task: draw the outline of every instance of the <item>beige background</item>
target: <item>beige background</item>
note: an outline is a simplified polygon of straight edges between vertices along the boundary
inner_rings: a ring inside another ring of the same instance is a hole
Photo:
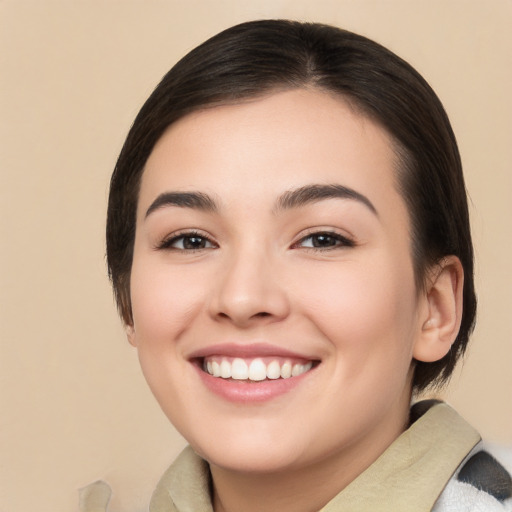
[[[431,83],[445,103],[460,143],[472,205],[473,227],[478,256],[479,324],[462,376],[454,377],[449,393],[449,400],[493,442],[512,446],[512,288],[511,255],[512,131],[511,0],[309,0],[69,1],[0,1],[0,108],[1,172],[0,361],[0,512],[53,512],[77,510],[77,489],[99,478],[107,480],[115,490],[111,510],[129,512],[146,509],[153,484],[184,443],[165,420],[144,384],[133,349],[127,344],[112,301],[105,270],[103,233],[108,180],[122,142],[137,110],[162,75],[183,54],[209,36],[237,22],[264,17],[286,17],[332,23],[370,36],[409,60]]]

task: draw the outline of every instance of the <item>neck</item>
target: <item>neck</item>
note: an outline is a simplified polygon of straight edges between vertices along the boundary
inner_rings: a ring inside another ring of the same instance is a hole
[[[280,512],[317,512],[369,467],[406,428],[408,417],[408,407],[403,416],[389,426],[386,432],[382,432],[382,426],[377,429],[379,436],[365,435],[358,441],[318,461],[296,469],[290,469],[269,473],[239,472],[211,465],[213,484],[213,506],[215,512],[258,512],[270,510],[280,510]]]
[[[333,478],[333,473],[328,471],[324,463],[321,467],[308,467],[302,470],[265,474],[238,473],[234,474],[219,468],[211,467],[214,486],[213,506],[215,512],[230,512],[242,510],[246,512],[258,512],[270,510],[279,510],[283,512],[297,512],[319,510],[343,488],[350,483],[345,480],[346,474],[338,478]],[[329,484],[335,482],[334,486]]]

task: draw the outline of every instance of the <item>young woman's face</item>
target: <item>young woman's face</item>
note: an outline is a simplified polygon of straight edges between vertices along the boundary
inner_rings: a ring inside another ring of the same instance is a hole
[[[144,375],[166,415],[197,451],[216,466],[239,471],[272,471],[301,467],[351,452],[371,461],[373,449],[382,451],[405,426],[411,386],[411,362],[427,307],[423,296],[415,290],[408,211],[396,185],[396,160],[389,135],[381,128],[349,107],[344,101],[321,92],[294,90],[232,106],[217,107],[191,114],[170,127],[154,148],[143,173],[138,209],[131,286],[134,325],[128,330],[131,342],[137,347]]]

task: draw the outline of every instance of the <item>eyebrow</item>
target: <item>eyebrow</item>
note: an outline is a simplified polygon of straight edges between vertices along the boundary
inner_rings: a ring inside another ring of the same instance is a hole
[[[208,212],[216,212],[218,209],[214,200],[206,194],[199,192],[166,192],[159,195],[148,208],[145,215],[146,218],[153,212],[161,208],[168,206],[175,206],[185,208],[197,209]]]
[[[287,210],[301,207],[307,204],[313,203],[328,199],[346,199],[355,200],[366,206],[374,215],[379,216],[376,208],[366,196],[348,187],[336,184],[314,184],[287,191],[278,198],[273,211],[277,213],[282,210]],[[214,199],[205,193],[199,192],[166,192],[159,195],[149,207],[145,214],[145,218],[158,209],[168,206],[196,209],[207,212],[217,212],[219,209]]]
[[[318,202],[327,199],[348,199],[358,201],[368,208],[372,213],[378,216],[377,209],[367,197],[351,188],[336,184],[314,184],[305,186],[285,192],[276,202],[275,211],[297,208],[308,204]]]

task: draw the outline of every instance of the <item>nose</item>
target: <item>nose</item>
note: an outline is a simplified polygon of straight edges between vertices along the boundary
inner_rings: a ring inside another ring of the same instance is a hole
[[[279,278],[278,264],[266,253],[252,250],[230,255],[223,263],[223,267],[218,273],[212,299],[210,305],[210,314],[218,321],[230,322],[240,328],[246,328],[256,325],[277,322],[289,316],[290,306],[287,294]]]

